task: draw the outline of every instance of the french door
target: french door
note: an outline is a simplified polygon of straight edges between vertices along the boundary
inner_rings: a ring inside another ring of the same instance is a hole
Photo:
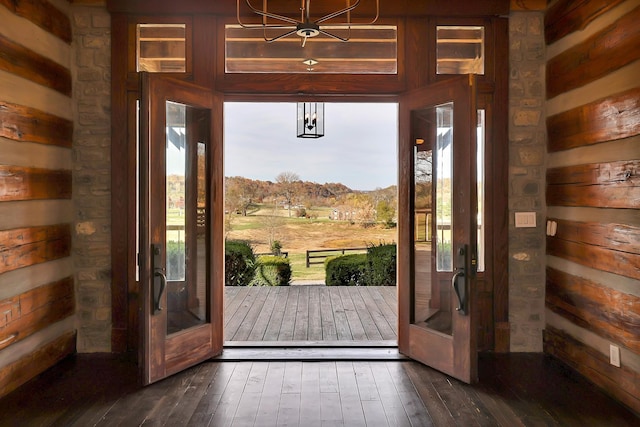
[[[142,73],[142,88],[140,130],[139,253],[141,297],[141,338],[140,353],[142,383],[150,384],[220,353],[223,345],[224,246],[223,233],[223,176],[222,99],[208,89],[158,75]]]
[[[475,284],[477,265],[478,216],[477,187],[477,149],[476,145],[477,117],[474,76],[462,75],[404,94],[400,101],[399,178],[399,243],[398,247],[399,349],[403,354],[468,383],[477,381],[477,353],[475,293]]]

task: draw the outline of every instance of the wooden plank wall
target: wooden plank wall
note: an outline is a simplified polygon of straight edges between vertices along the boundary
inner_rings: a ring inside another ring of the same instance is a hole
[[[0,0],[0,127],[0,398],[76,350],[75,301],[73,266],[71,257],[73,210],[72,199],[72,145],[73,133],[71,59],[71,26],[68,1],[63,0]]]
[[[564,361],[630,408],[640,413],[640,264],[640,100],[640,27],[636,24],[640,18],[640,0],[599,1],[558,0],[552,3],[546,13],[545,34],[547,45],[547,115],[548,149],[547,191],[548,220],[557,223],[557,232],[547,234],[547,250],[545,351]],[[620,347],[621,367],[615,367],[610,362],[610,345]]]

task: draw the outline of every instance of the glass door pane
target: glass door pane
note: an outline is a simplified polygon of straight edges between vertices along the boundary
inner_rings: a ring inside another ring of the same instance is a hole
[[[199,140],[199,134],[209,129],[202,129],[202,116],[209,111],[166,100],[166,116],[167,120],[166,139],[166,249],[167,303],[168,314],[167,323],[167,335],[206,323],[207,280],[206,267],[207,251],[206,238],[206,208],[207,204],[206,177],[206,143]]]
[[[449,272],[453,271],[452,258],[452,230],[453,222],[452,213],[453,197],[452,188],[453,158],[453,102],[412,112],[412,117],[415,140],[414,163],[414,217],[416,222],[414,240],[414,316],[413,323],[451,336],[451,292],[446,280],[440,280],[439,272]]]

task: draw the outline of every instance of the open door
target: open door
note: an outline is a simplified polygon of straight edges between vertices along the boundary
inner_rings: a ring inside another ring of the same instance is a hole
[[[399,351],[408,356],[467,383],[477,381],[477,352],[475,294],[475,284],[477,257],[477,204],[476,148],[477,114],[475,96],[475,77],[463,75],[439,82],[404,95],[400,101],[399,180],[399,243],[398,247]]]
[[[155,382],[220,353],[223,346],[224,247],[223,230],[223,181],[222,100],[208,89],[158,75],[142,73],[140,161],[139,239],[141,339],[139,360],[143,385]]]

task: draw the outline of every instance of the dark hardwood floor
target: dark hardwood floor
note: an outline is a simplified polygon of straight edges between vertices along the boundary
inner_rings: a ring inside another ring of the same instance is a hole
[[[4,398],[0,402],[0,426],[135,426],[139,425],[172,426],[410,426],[639,426],[640,419],[554,360],[539,354],[483,355],[480,361],[481,382],[476,385],[466,385],[415,362],[355,362],[351,361],[293,362],[257,361],[235,362],[206,362],[146,388],[137,385],[137,367],[125,360],[103,355],[80,355],[69,358]]]

